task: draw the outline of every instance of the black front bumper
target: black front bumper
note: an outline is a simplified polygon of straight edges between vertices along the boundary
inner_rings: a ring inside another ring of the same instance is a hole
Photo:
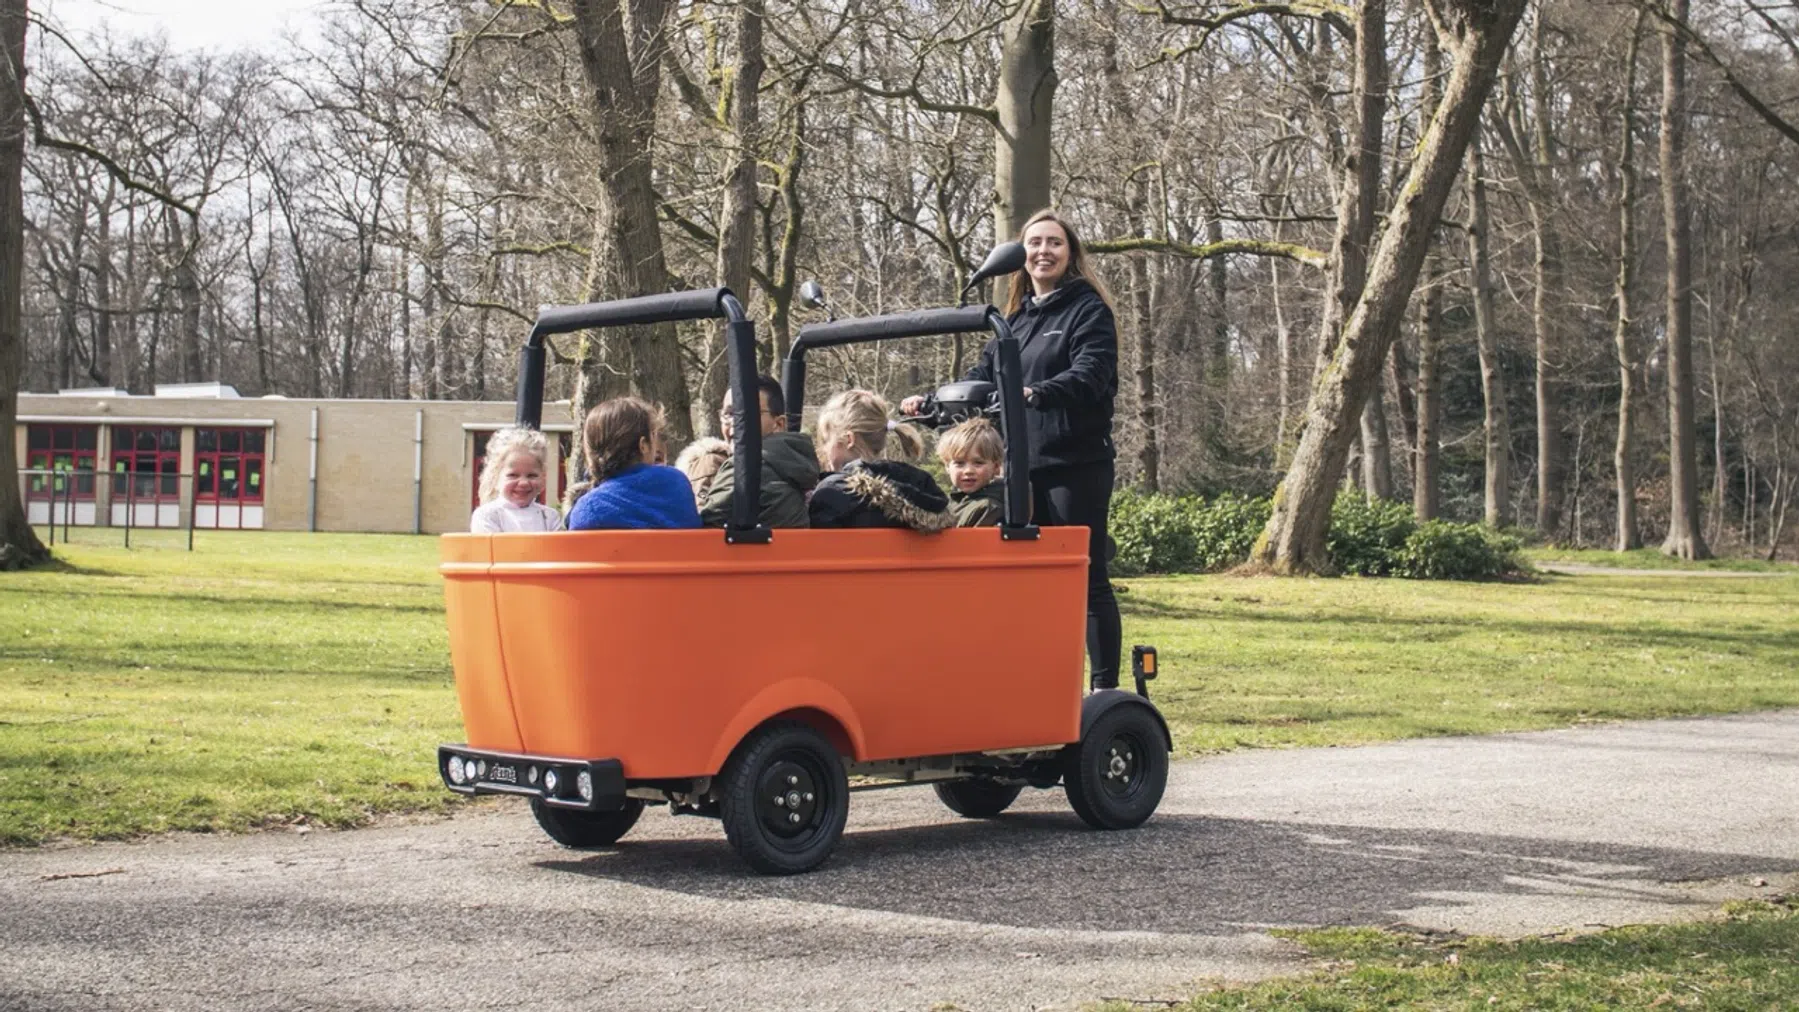
[[[593,811],[614,811],[625,807],[627,786],[621,762],[615,759],[574,759],[477,749],[461,744],[440,746],[438,753],[439,775],[447,789],[466,795],[499,794],[530,797],[556,807]],[[451,759],[459,759],[465,772],[460,781],[451,775]],[[583,773],[592,787],[586,798],[579,787]],[[552,779],[556,782],[553,791],[547,784]]]

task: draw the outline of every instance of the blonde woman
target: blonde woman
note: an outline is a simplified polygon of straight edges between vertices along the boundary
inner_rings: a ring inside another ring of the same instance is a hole
[[[1120,618],[1106,568],[1108,511],[1114,482],[1113,414],[1117,385],[1117,336],[1110,294],[1087,260],[1080,238],[1072,226],[1053,210],[1034,213],[1017,238],[1026,248],[1026,265],[1011,277],[1004,312],[1021,349],[1033,514],[1039,524],[1086,526],[1090,534],[1088,597],[1090,666],[1094,688],[1116,688],[1122,649]],[[995,382],[994,345],[990,342],[966,378]],[[908,397],[901,409],[911,415],[919,411],[923,397]]]

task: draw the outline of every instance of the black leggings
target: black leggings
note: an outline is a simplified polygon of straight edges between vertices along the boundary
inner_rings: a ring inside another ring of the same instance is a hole
[[[1116,688],[1122,648],[1121,620],[1107,570],[1108,535],[1107,524],[1114,479],[1114,464],[1110,460],[1086,464],[1052,467],[1031,472],[1035,524],[1087,526],[1090,532],[1087,611],[1087,641],[1092,683],[1095,688]]]

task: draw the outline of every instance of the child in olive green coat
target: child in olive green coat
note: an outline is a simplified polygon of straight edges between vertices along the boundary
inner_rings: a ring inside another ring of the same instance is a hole
[[[946,431],[938,441],[937,452],[950,480],[950,509],[957,527],[998,526],[1004,518],[1004,479],[999,478],[1005,451],[1000,434],[990,422],[983,418],[973,418],[962,422]]]

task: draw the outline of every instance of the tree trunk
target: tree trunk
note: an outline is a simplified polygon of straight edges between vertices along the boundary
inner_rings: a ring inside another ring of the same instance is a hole
[[[1252,561],[1282,574],[1329,571],[1325,542],[1331,506],[1360,413],[1397,334],[1436,225],[1458,173],[1465,150],[1526,0],[1437,0],[1430,6],[1440,31],[1454,38],[1454,68],[1440,105],[1398,195],[1368,272],[1368,281],[1308,406],[1304,431],[1292,465],[1276,492],[1272,517],[1252,552]]]
[[[97,209],[94,284],[93,356],[88,369],[89,376],[96,386],[111,387],[115,378],[123,374],[114,361],[112,290],[112,238],[111,223],[116,184],[109,176],[106,196]]]
[[[715,264],[716,284],[731,289],[747,307],[751,294],[751,272],[754,247],[758,155],[760,140],[759,90],[764,69],[763,36],[764,3],[760,0],[742,0],[737,7],[736,31],[737,57],[729,88],[729,137],[731,160],[725,184]],[[720,434],[718,417],[728,380],[728,359],[724,343],[723,325],[712,327],[708,341],[699,431],[715,435]]]
[[[1634,282],[1636,217],[1635,212],[1636,191],[1635,136],[1636,75],[1645,10],[1639,7],[1632,27],[1624,67],[1625,88],[1621,117],[1618,207],[1620,227],[1615,293],[1616,309],[1614,336],[1620,388],[1614,463],[1616,485],[1615,550],[1622,552],[1642,547],[1635,495],[1636,481],[1633,444],[1638,364],[1631,336],[1632,316],[1631,294]]]
[[[1055,0],[1027,0],[1007,23],[995,106],[998,121],[995,133],[995,231],[1003,239],[1019,234],[1029,216],[1051,204],[1051,118],[1058,79],[1054,63]]]
[[[0,68],[0,569],[13,569],[46,561],[50,556],[28,523],[21,496],[15,438],[19,388],[23,379],[25,342],[22,328],[23,232],[22,171],[25,151],[26,119],[23,107],[27,6],[25,0],[0,0],[0,47],[5,63]]]
[[[1206,427],[1202,437],[1209,457],[1215,463],[1224,458],[1228,441],[1226,437],[1231,369],[1230,328],[1228,313],[1228,257],[1216,256],[1208,259],[1205,266],[1210,294],[1211,328],[1207,351],[1203,392]],[[1216,207],[1207,214],[1206,233],[1208,243],[1220,243],[1224,240],[1223,223]]]
[[[1422,298],[1418,318],[1418,356],[1413,427],[1413,507],[1418,520],[1436,519],[1440,506],[1440,447],[1441,393],[1438,375],[1442,319],[1442,292],[1435,254],[1426,257]],[[1420,134],[1425,129],[1441,98],[1442,53],[1433,36],[1423,39],[1421,118]]]
[[[196,260],[198,255],[199,225],[197,220],[189,219],[189,229],[184,232],[179,212],[171,208],[166,211],[170,240],[179,258],[174,266],[174,287],[180,313],[178,335],[183,381],[192,383],[205,381],[200,342],[201,293]]]
[[[1320,322],[1314,378],[1314,389],[1334,356],[1345,324],[1361,298],[1367,273],[1367,258],[1377,219],[1382,167],[1382,142],[1388,74],[1385,52],[1385,0],[1367,0],[1357,9],[1354,90],[1357,121],[1353,142],[1345,147],[1338,196],[1337,224]]]
[[[1549,127],[1551,113],[1544,54],[1546,12],[1539,6],[1534,32],[1531,72],[1534,95],[1532,170],[1526,177],[1532,181],[1531,207],[1535,252],[1532,315],[1536,339],[1536,384],[1538,472],[1537,528],[1544,538],[1557,541],[1561,536],[1565,475],[1560,379],[1556,373],[1562,367],[1560,326],[1562,274],[1559,232],[1553,216],[1558,194],[1555,187],[1553,143]]]
[[[1670,435],[1670,523],[1662,552],[1688,560],[1710,557],[1701,530],[1697,488],[1694,389],[1694,372],[1691,357],[1692,302],[1689,210],[1684,183],[1684,154],[1687,119],[1685,88],[1685,39],[1674,27],[1663,26],[1663,72],[1660,150],[1661,186],[1664,213],[1667,269],[1667,388]],[[1689,0],[1673,0],[1671,14],[1676,22],[1685,23]]]
[[[1377,373],[1366,399],[1360,419],[1360,431],[1363,448],[1362,469],[1362,488],[1368,498],[1378,500],[1391,500],[1393,496],[1391,455],[1384,404],[1384,389],[1381,378]]]
[[[1468,189],[1472,223],[1467,237],[1484,407],[1484,524],[1497,530],[1512,523],[1509,486],[1511,437],[1509,425],[1509,411],[1498,349],[1489,240],[1491,220],[1485,188],[1485,159],[1478,129],[1469,144]]]
[[[591,88],[598,142],[598,174],[602,183],[596,245],[608,246],[603,287],[594,295],[608,298],[635,297],[667,291],[669,280],[657,215],[651,159],[661,60],[666,46],[666,0],[573,0],[572,13],[584,71]],[[685,442],[692,438],[692,419],[677,334],[673,323],[622,328],[631,358],[629,374],[635,391],[663,407],[674,442]],[[593,363],[582,362],[584,373]]]

